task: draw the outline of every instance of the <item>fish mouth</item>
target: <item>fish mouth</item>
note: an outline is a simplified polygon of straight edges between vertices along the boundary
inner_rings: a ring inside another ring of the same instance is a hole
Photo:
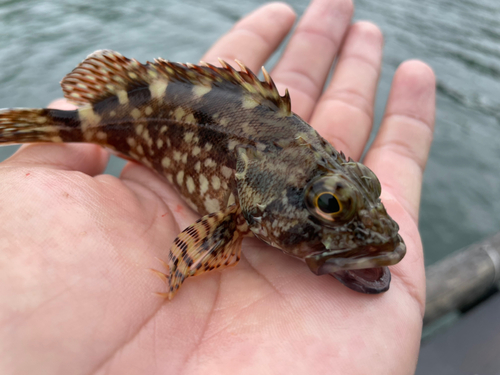
[[[376,294],[384,292],[389,289],[391,279],[391,275],[387,266],[396,264],[403,258],[406,252],[406,246],[399,233],[393,240],[381,245],[369,245],[354,249],[333,251],[308,256],[305,260],[311,270],[318,275],[330,274],[343,284],[351,289],[361,293],[370,294]]]
[[[338,271],[330,274],[334,277],[342,283],[342,284],[355,291],[366,294],[379,294],[387,291],[390,287],[391,275],[389,268],[386,266],[382,267],[370,268],[366,269]]]

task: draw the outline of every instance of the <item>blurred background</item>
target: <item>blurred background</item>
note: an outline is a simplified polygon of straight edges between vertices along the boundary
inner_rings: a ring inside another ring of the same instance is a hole
[[[379,25],[385,36],[386,43],[383,68],[376,108],[375,127],[379,125],[394,72],[398,65],[406,59],[421,59],[431,65],[437,76],[437,122],[435,138],[425,175],[420,222],[427,265],[434,263],[448,254],[500,230],[500,2],[496,0],[386,0],[382,1],[356,0],[355,20],[369,20]],[[113,49],[144,62],[159,56],[174,61],[197,63],[207,49],[240,18],[266,2],[258,0],[247,0],[234,3],[218,0],[207,1],[201,0],[152,0],[141,2],[134,0],[101,0],[97,2],[82,0],[51,1],[35,0],[1,0],[0,8],[0,107],[42,107],[61,96],[59,81],[90,53],[98,49]],[[287,0],[300,16],[308,5],[306,0]],[[113,158],[108,173],[118,174],[123,162]],[[6,158],[15,150],[15,146],[0,148],[0,159]],[[276,60],[277,54],[266,65],[269,71]]]

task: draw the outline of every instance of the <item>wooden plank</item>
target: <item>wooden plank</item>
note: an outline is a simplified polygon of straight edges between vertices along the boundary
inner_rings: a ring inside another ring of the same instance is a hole
[[[424,325],[456,309],[460,309],[478,300],[492,289],[500,279],[500,232],[482,242],[472,245],[428,267],[426,271],[427,275],[427,286],[426,309]]]
[[[431,374],[448,375],[466,375],[483,374],[500,375],[500,293],[497,293],[465,315],[461,320],[445,332],[422,345],[416,372],[416,375],[427,375]]]

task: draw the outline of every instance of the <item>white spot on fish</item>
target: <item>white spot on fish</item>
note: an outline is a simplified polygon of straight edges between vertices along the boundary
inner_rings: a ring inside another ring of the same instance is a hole
[[[221,165],[221,172],[224,177],[228,179],[229,178],[231,177],[233,172],[232,169],[228,168],[228,167],[223,165],[222,167]]]
[[[137,126],[136,124],[135,130],[137,134],[142,136],[143,130],[144,130],[144,126],[142,124],[138,124]]]
[[[192,155],[195,156],[197,156],[201,151],[200,147],[196,146],[195,146],[192,151]]]
[[[213,188],[218,191],[221,185],[221,182],[218,176],[214,175],[213,175],[211,180]]]
[[[199,175],[200,190],[200,194],[203,195],[207,192],[209,185],[207,178],[202,174]]]
[[[192,90],[194,95],[198,97],[202,97],[203,96],[207,93],[211,91],[212,87],[211,86],[199,85],[195,85]]]
[[[147,141],[151,140],[149,133],[149,132],[148,128],[145,128],[142,134],[143,138]]]
[[[90,130],[97,127],[98,127],[101,120],[100,116],[94,112],[92,108],[88,106],[78,108],[78,112],[81,123],[82,131],[84,139],[88,141],[93,141],[95,132]]]
[[[165,125],[163,125],[160,129],[160,133],[165,133],[168,129],[169,128]]]
[[[217,164],[213,159],[209,158],[207,158],[204,163],[205,167],[215,167]]]
[[[205,200],[204,205],[207,212],[211,213],[220,211],[220,205],[218,199],[207,197]]]
[[[141,113],[139,109],[135,108],[130,112],[130,113],[133,118],[137,120],[138,119],[141,117]]]
[[[178,151],[174,151],[173,154],[173,159],[178,162],[181,160],[181,153]]]
[[[177,173],[176,180],[179,186],[182,186],[184,175],[184,171],[182,170]]]
[[[207,142],[204,147],[205,147],[205,149],[208,153],[212,148],[212,144],[208,142]]]
[[[184,135],[184,141],[188,143],[192,141],[194,134],[193,132],[186,132]]]
[[[144,151],[142,145],[139,144],[136,148],[137,153],[141,155],[144,155]]]
[[[153,110],[151,106],[147,106],[145,109],[145,114],[148,116],[152,114]]]
[[[123,105],[128,103],[128,101],[129,101],[127,92],[124,90],[119,90],[117,91],[117,95],[119,103],[119,104]]]
[[[193,178],[190,176],[189,175],[186,179],[186,185],[189,193],[193,193],[195,189],[195,186]]]
[[[80,119],[82,123],[82,129],[84,132],[90,128],[93,127],[97,126],[101,120],[101,117],[92,110],[94,109],[90,106],[86,106],[78,108],[78,114]]]
[[[173,114],[176,120],[180,122],[185,115],[185,112],[183,108],[181,107],[177,107]]]
[[[187,162],[187,158],[188,154],[186,153],[184,153],[181,158],[182,163],[186,164]]]
[[[198,160],[194,166],[195,171],[199,173],[201,169],[201,162],[199,161]]]
[[[252,97],[248,95],[246,95],[243,97],[242,104],[243,108],[248,109],[252,109],[259,105],[259,103]]]
[[[185,117],[184,122],[190,124],[196,124],[196,122],[193,114],[191,113],[189,114]]]
[[[158,139],[157,142],[157,148],[160,149],[161,149],[164,143],[162,139]]]
[[[161,162],[161,163],[164,168],[168,168],[169,167],[171,163],[171,159],[168,157],[164,157]]]
[[[39,124],[43,124],[43,123],[47,122],[47,117],[43,116],[40,116],[36,118],[36,122]]]
[[[165,93],[167,86],[167,82],[162,80],[157,80],[150,84],[149,88],[151,93],[151,97],[154,99],[162,99],[165,94]]]

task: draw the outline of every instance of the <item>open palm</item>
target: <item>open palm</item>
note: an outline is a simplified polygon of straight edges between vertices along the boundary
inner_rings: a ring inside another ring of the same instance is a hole
[[[188,279],[172,301],[165,301],[152,292],[165,292],[165,285],[147,269],[163,269],[155,257],[165,260],[175,235],[198,218],[165,181],[143,166],[129,162],[119,179],[102,174],[108,159],[106,152],[94,145],[31,145],[23,147],[0,167],[0,373],[5,374],[306,374],[413,374],[418,353],[425,289],[422,248],[417,226],[421,180],[432,136],[434,113],[434,75],[429,67],[418,61],[403,62],[395,76],[383,123],[364,161],[378,176],[383,186],[382,200],[390,214],[399,224],[409,252],[401,263],[391,268],[393,277],[390,291],[381,295],[363,295],[346,288],[331,276],[315,276],[305,264],[252,238],[244,241],[242,261],[235,267]],[[302,18],[272,76],[280,90],[290,89],[293,111],[306,120],[338,149],[355,159],[359,159],[369,136],[382,52],[382,36],[377,27],[365,21],[350,25],[352,6],[349,0],[315,0]],[[266,61],[293,26],[294,15],[288,6],[276,3],[266,5],[243,19],[208,51],[203,60],[216,63],[218,56],[229,62],[238,59],[255,71]],[[323,93],[323,86],[336,55],[339,59],[331,82]],[[58,102],[58,108],[69,108],[68,103]]]

